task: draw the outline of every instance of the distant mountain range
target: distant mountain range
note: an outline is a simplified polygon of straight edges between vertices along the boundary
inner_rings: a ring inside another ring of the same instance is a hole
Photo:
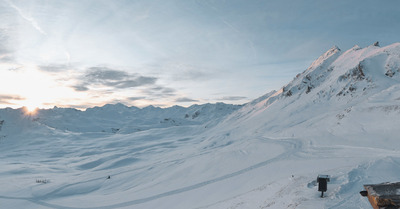
[[[193,105],[189,107],[174,106],[167,108],[162,108],[151,106],[143,108],[129,107],[117,102],[117,104],[108,104],[101,107],[88,108],[84,112],[73,108],[61,108],[55,107],[51,109],[39,109],[34,114],[26,113],[25,108],[15,109],[8,108],[4,109],[0,109],[0,131],[11,130],[17,132],[27,126],[42,127],[46,127],[58,130],[74,132],[97,132],[120,133],[130,133],[157,128],[163,128],[172,126],[195,125],[205,124],[204,126],[213,126],[225,116],[242,107],[242,105],[235,105],[220,103],[213,104]]]

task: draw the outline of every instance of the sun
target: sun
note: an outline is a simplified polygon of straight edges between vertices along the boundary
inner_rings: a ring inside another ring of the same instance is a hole
[[[38,108],[37,106],[26,106],[27,111],[31,113],[35,112]]]
[[[43,103],[39,101],[41,100],[35,99],[30,98],[28,99],[27,99],[22,102],[23,108],[25,113],[30,115],[35,114],[36,114],[39,108],[40,108],[42,104]]]
[[[23,107],[25,114],[33,115],[37,113],[37,110],[40,109],[36,106],[28,105],[24,106]]]

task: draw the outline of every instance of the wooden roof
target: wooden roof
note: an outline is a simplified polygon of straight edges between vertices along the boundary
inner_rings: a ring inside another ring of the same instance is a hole
[[[386,183],[376,184],[364,185],[364,189],[365,188],[367,192],[367,196],[370,202],[374,209],[396,209],[400,208],[400,182],[395,182],[397,183]]]

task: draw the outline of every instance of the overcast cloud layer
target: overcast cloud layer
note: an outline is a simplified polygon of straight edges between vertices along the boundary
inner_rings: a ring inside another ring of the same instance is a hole
[[[168,1],[160,0],[118,1],[92,0],[78,1],[40,0],[21,1],[0,0],[0,107],[17,107],[25,105],[44,107],[58,106],[83,108],[108,103],[122,102],[127,105],[145,106],[150,104],[158,106],[183,105],[210,102],[245,103],[272,90],[279,89],[296,75],[306,69],[311,62],[334,45],[346,50],[356,44],[364,47],[378,41],[383,45],[399,42],[400,26],[400,2],[396,0],[341,0],[337,1],[323,0],[316,1],[302,0],[295,1],[275,0],[174,0]]]

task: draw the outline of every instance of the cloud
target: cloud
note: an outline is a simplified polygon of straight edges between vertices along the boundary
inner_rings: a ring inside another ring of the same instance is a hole
[[[171,95],[175,95],[176,90],[171,88],[165,87],[163,87],[161,91],[161,93]]]
[[[95,86],[110,87],[116,89],[123,89],[143,86],[150,85],[154,85],[158,78],[153,77],[143,76],[139,74],[130,74],[124,71],[116,70],[106,67],[91,67],[79,78],[80,82],[78,85],[72,86],[76,91],[89,91],[91,86]]]
[[[164,98],[176,96],[176,90],[168,87],[156,86],[156,87],[144,89],[140,92],[145,95],[146,95],[151,98],[157,99],[160,98]]]
[[[25,100],[25,98],[17,95],[0,95],[0,104],[15,104],[11,101],[20,100]]]
[[[220,98],[217,100],[222,101],[236,101],[240,100],[247,99],[247,97],[241,96],[227,96],[225,97]]]
[[[145,99],[147,97],[128,97],[127,100],[134,101]]]
[[[87,91],[90,89],[88,88],[84,85],[75,85],[77,86],[72,86],[72,87],[75,91],[84,92],[82,91]]]
[[[5,62],[9,62],[14,61],[14,57],[10,54],[2,54],[4,55],[0,54],[0,61]]]
[[[182,98],[178,98],[174,101],[177,102],[199,102],[199,100],[192,99],[187,97],[180,97]]]
[[[69,65],[57,64],[52,64],[50,65],[42,65],[38,66],[38,69],[42,71],[49,72],[59,72],[71,69]]]
[[[138,77],[128,80],[123,81],[111,82],[107,83],[108,86],[114,86],[117,88],[122,88],[120,89],[127,88],[136,87],[145,85],[154,84],[157,79],[153,77],[138,76]]]
[[[85,75],[86,80],[90,82],[93,82],[106,83],[110,81],[122,80],[127,77],[129,77],[128,73],[123,71],[115,70],[105,67],[91,67],[87,72]]]

